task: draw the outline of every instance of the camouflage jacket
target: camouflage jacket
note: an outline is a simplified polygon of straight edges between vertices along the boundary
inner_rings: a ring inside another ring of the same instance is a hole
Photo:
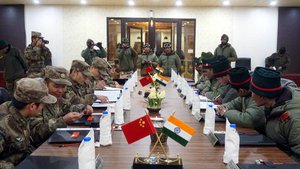
[[[162,75],[171,77],[171,70],[172,68],[175,72],[179,72],[180,71],[181,61],[178,55],[174,52],[172,54],[168,55],[167,55],[163,52],[159,58],[158,64],[165,70],[163,71]]]
[[[84,59],[86,63],[87,62],[90,66],[92,64],[93,58],[98,57],[103,58],[107,57],[107,52],[103,49],[105,48],[100,48],[100,50],[93,49],[95,50],[91,51],[87,48],[88,49],[84,49],[81,53],[81,55]]]
[[[32,142],[31,144],[36,147],[37,147],[47,140],[53,133],[56,129],[56,128],[60,128],[67,127],[67,124],[64,122],[63,117],[65,114],[62,110],[62,109],[59,102],[57,102],[53,104],[46,104],[42,112],[39,116],[35,117],[31,117],[29,122],[31,131]]]
[[[201,75],[199,72],[198,77],[198,79],[196,85],[195,83],[195,87],[201,91],[207,92],[207,90],[208,92],[211,85],[211,84],[210,80],[206,77],[208,76],[206,76],[202,73]]]
[[[122,48],[117,50],[117,54],[119,62],[120,67],[119,70],[122,71],[126,72],[130,71],[134,71],[136,70],[137,54],[135,50],[131,48],[125,48],[127,49]]]
[[[16,165],[21,162],[24,158],[32,152],[32,148],[30,144],[30,133],[29,124],[26,118],[23,117],[14,106],[13,107],[10,101],[3,103],[0,107],[0,160],[0,168],[8,168],[12,165],[10,163]]]
[[[230,87],[230,85],[228,84],[223,84],[219,83],[217,79],[215,78],[214,78],[210,80],[211,84],[211,85],[208,92],[206,92],[206,96],[207,98],[212,100],[213,99],[218,96],[223,98],[226,94],[227,90],[228,92],[228,87]]]
[[[156,67],[158,63],[158,59],[156,55],[154,53],[150,52],[149,54],[141,53],[143,54],[139,55],[137,63],[137,68],[140,68],[141,70],[141,75],[144,76],[148,74],[145,72],[145,68],[150,67],[148,66],[153,66],[154,68]],[[151,63],[151,64],[149,63],[150,61]]]
[[[38,77],[42,77],[43,75],[42,70],[45,66],[45,59],[48,54],[50,51],[45,48],[37,47],[35,47],[30,44],[29,46],[25,48],[25,53],[24,51],[25,58],[27,61],[28,67],[27,76],[33,78]]]
[[[52,54],[49,48],[45,46],[44,49],[45,59],[45,63],[44,61],[45,66],[49,66],[47,65],[52,66]]]
[[[72,105],[82,104],[87,105],[92,105],[97,98],[96,97],[94,94],[94,87],[92,83],[88,83],[85,85],[84,86],[77,83],[70,78],[69,79],[69,80],[72,84],[72,86],[67,86],[67,89],[65,93],[64,92],[63,101],[64,106],[63,111],[65,112],[66,110],[67,112],[66,107],[72,107]]]
[[[231,62],[233,62],[237,60],[237,55],[235,50],[232,46],[231,44],[227,43],[227,45],[223,46],[220,45],[222,44],[218,45],[219,46],[215,49],[214,54],[214,56],[224,56]]]
[[[228,111],[225,112],[225,115],[231,123],[235,123],[239,126],[258,129],[264,128],[266,120],[265,121],[264,109],[261,107],[257,106],[253,99],[251,97],[251,92],[249,92],[249,94],[245,97],[239,97],[225,104],[223,104],[227,107]]]
[[[299,135],[300,131],[300,89],[298,88],[284,88],[282,93],[276,100],[275,105],[271,108],[265,110],[266,119],[267,119],[265,131],[267,136],[287,150],[295,157],[298,162],[300,161],[300,139]]]

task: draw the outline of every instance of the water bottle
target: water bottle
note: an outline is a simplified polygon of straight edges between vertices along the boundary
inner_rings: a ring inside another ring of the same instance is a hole
[[[204,134],[208,135],[210,132],[214,132],[215,128],[215,112],[213,108],[213,104],[212,103],[208,103],[208,105],[206,109],[205,116],[205,121],[203,130],[203,134]]]
[[[123,92],[123,103],[124,103],[123,107],[124,105],[123,109],[126,110],[130,110],[131,108],[130,92],[128,89],[129,88],[125,88],[125,90]]]
[[[94,169],[95,167],[95,148],[94,141],[90,138],[92,137],[85,137],[79,147],[78,154],[78,161],[79,169]]]
[[[199,95],[193,94],[192,107],[192,115],[200,114],[200,99]]]
[[[109,112],[105,111],[104,111],[100,119],[100,125],[99,123],[100,129],[100,145],[105,146],[110,145],[112,144],[111,127],[111,116]]]
[[[122,98],[118,97],[117,101],[115,105],[115,112],[114,110],[115,114],[114,119],[115,124],[123,124],[124,122],[124,113],[123,109]]]
[[[235,124],[230,124],[230,127],[227,128],[225,138],[225,148],[224,152],[223,161],[224,163],[228,163],[232,160],[236,165],[239,161],[239,152],[240,138],[238,133],[236,130],[237,125]]]

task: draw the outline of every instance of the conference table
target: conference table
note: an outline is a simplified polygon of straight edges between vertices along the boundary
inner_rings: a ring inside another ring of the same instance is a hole
[[[160,111],[161,116],[166,119],[174,112],[176,112],[174,116],[193,127],[196,131],[190,142],[184,147],[179,144],[170,138],[167,141],[164,145],[164,147],[170,157],[176,157],[178,154],[182,159],[184,169],[195,169],[199,168],[214,169],[222,169],[226,168],[223,161],[224,146],[213,146],[210,142],[207,136],[203,134],[204,122],[198,122],[191,113],[184,101],[179,95],[172,82],[165,87],[160,87],[166,91],[166,97],[163,101],[161,110]],[[132,165],[134,157],[138,153],[142,156],[148,156],[150,151],[154,144],[151,142],[150,135],[138,141],[128,145],[122,131],[112,131],[112,136],[113,144],[110,146],[96,148],[96,154],[100,154],[104,161],[103,165],[103,169],[130,169]],[[252,146],[248,147],[240,147],[239,162],[242,163],[254,163],[255,160],[260,159],[266,161],[270,161],[274,163],[296,163],[293,159],[276,147],[257,147]],[[139,83],[131,96],[131,110],[125,112],[125,122],[129,122],[145,115],[146,103],[140,91],[144,92],[146,88],[142,88]],[[52,156],[77,157],[78,146],[68,147],[59,147],[59,144],[49,144],[45,142],[30,155],[35,156]],[[216,123],[215,130],[220,131],[225,131],[225,123]],[[254,132],[254,130],[237,127],[239,132]],[[157,146],[154,151],[163,154],[161,147]],[[100,111],[96,109],[95,112]]]

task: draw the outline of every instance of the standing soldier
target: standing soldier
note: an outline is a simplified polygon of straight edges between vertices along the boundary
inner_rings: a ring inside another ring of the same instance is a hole
[[[48,93],[48,90],[46,86],[42,81],[34,79],[28,78],[24,78],[16,82],[16,89],[13,96],[12,101],[4,102],[0,107],[0,168],[5,169],[13,169],[15,165],[19,164],[25,157],[31,153],[32,149],[30,145],[30,130],[28,120],[27,118],[30,117],[37,116],[42,110],[46,104],[51,104],[56,102],[56,98]]]
[[[285,47],[281,47],[278,52],[279,53],[274,53],[270,56],[265,59],[265,63],[267,68],[275,69],[276,70],[282,73],[286,73],[289,62],[289,58],[287,54],[286,53],[286,49]]]
[[[88,64],[91,65],[94,58],[98,57],[102,58],[106,58],[107,57],[107,53],[103,47],[101,42],[99,42],[95,45],[93,40],[89,39],[88,39],[86,43],[87,47],[87,48],[82,51],[81,54],[81,55]],[[93,47],[97,46],[100,49],[96,49]]]
[[[221,44],[215,49],[214,54],[216,56],[224,56],[231,62],[235,62],[237,59],[237,55],[235,50],[232,46],[232,45],[228,43],[229,39],[228,35],[224,34],[221,37]]]
[[[0,40],[0,53],[1,59],[4,59],[4,73],[5,77],[6,87],[8,91],[10,96],[12,97],[14,88],[15,88],[15,82],[21,78],[26,77],[27,65],[25,59],[22,55],[20,51],[16,48],[9,44],[5,41],[4,40]]]
[[[117,50],[117,54],[119,62],[119,70],[121,75],[125,75],[125,76],[130,74],[134,71],[136,70],[137,55],[136,51],[132,48],[131,48],[129,44],[129,40],[127,38],[123,38],[122,41],[121,48]]]
[[[27,76],[33,78],[37,77],[41,77],[43,76],[43,72],[42,71],[45,66],[45,59],[50,56],[48,48],[45,48],[45,43],[47,43],[47,41],[44,41],[43,37],[42,37],[40,32],[38,32],[32,31],[31,41],[32,41],[30,45],[29,46],[25,48],[25,59],[27,60],[28,66]]]
[[[158,63],[158,59],[155,54],[154,54],[150,48],[150,44],[147,43],[144,45],[144,49],[142,54],[138,57],[137,66],[137,67],[141,69],[141,75],[144,76],[148,74],[146,72],[145,69],[146,68],[150,66],[156,67]]]
[[[162,75],[171,77],[171,72],[172,68],[175,72],[179,73],[180,71],[181,61],[178,55],[173,51],[172,50],[172,44],[169,42],[167,42],[163,44],[164,50],[160,57],[159,58],[159,64],[164,70],[162,74]]]
[[[280,73],[274,70],[269,69],[261,67],[257,67],[254,71],[252,78],[250,89],[252,92],[252,97],[258,106],[265,106],[265,111],[266,121],[265,134],[271,139],[278,144],[285,150],[293,155],[298,162],[300,162],[300,139],[299,135],[300,131],[300,92],[299,88],[291,88],[282,87],[280,81]]]
[[[218,110],[216,112],[219,116],[223,116],[227,118],[231,122],[243,127],[253,128],[259,131],[263,129],[265,125],[265,121],[264,112],[262,107],[257,106],[253,99],[251,98],[250,83],[251,77],[247,68],[243,67],[238,67],[230,70],[228,73],[230,77],[230,82],[231,86],[239,96],[235,99],[225,104],[218,106]]]

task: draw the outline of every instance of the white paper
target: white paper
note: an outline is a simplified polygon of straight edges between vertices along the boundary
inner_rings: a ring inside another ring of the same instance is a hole
[[[112,105],[116,103],[104,103],[94,102],[92,105],[92,107],[96,108],[107,107],[108,107]]]
[[[94,93],[96,95],[102,95],[108,97],[109,102],[116,102],[118,97],[120,97],[120,90],[95,90]],[[101,102],[100,100],[96,100],[96,102]]]

